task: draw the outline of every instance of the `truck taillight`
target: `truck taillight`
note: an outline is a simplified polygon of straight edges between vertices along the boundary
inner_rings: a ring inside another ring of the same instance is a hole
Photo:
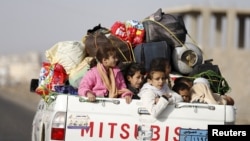
[[[52,122],[51,137],[52,140],[64,140],[65,136],[65,125],[66,113],[64,112],[57,112],[54,117]]]
[[[65,133],[65,129],[63,128],[52,128],[51,131],[51,139],[54,140],[64,140]]]

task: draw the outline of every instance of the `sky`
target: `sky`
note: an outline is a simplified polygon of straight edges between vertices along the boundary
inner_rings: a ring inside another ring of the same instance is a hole
[[[100,23],[104,27],[110,28],[114,22],[118,21],[135,20],[142,20],[156,11],[160,8],[168,8],[177,7],[185,5],[198,5],[215,6],[235,7],[248,8],[250,4],[250,0],[0,0],[0,16],[1,20],[0,25],[0,55],[17,54],[24,54],[28,52],[36,52],[43,53],[59,41],[71,41],[82,40],[82,37],[86,35],[87,30],[92,28]]]

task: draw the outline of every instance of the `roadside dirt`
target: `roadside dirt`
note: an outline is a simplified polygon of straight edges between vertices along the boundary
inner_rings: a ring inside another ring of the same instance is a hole
[[[30,92],[29,89],[29,85],[27,84],[21,84],[16,86],[2,87],[1,85],[0,90],[0,96],[5,99],[12,101],[20,105],[21,106],[23,106],[30,110],[35,111],[37,107],[37,105],[41,97],[38,94]]]

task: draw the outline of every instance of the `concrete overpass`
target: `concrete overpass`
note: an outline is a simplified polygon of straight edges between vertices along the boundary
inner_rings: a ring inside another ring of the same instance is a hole
[[[183,16],[189,35],[198,42],[199,46],[204,49],[207,48],[214,48],[212,47],[221,48],[233,48],[246,49],[250,49],[250,9],[240,9],[216,7],[210,7],[198,6],[186,5],[186,6],[162,9],[164,13],[179,13]]]

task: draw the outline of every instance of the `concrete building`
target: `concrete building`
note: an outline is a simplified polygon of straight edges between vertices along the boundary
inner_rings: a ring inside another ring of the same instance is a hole
[[[4,66],[0,67],[0,86],[6,86],[8,84],[9,74],[9,70],[8,66]]]
[[[0,85],[14,85],[22,83],[29,83],[32,78],[36,78],[39,76],[39,72],[41,67],[41,55],[38,53],[26,53],[28,54],[17,55],[1,56],[0,61]]]
[[[188,30],[188,34],[194,39],[196,40],[200,47],[204,49],[211,48],[223,48],[230,49],[234,48],[243,49],[250,49],[250,9],[237,9],[217,7],[213,7],[197,6],[187,5],[187,6],[164,9],[162,10],[166,13],[178,13],[182,15],[185,21]],[[187,41],[192,41],[189,37]]]

